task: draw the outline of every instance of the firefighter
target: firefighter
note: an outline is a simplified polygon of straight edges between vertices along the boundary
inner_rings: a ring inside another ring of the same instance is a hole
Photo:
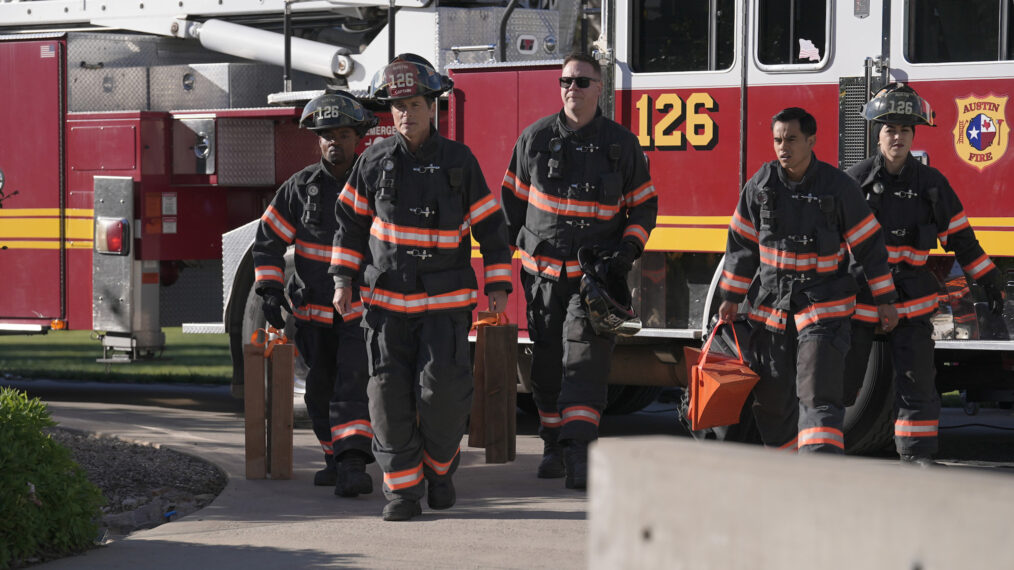
[[[863,113],[878,138],[878,151],[871,157],[849,168],[847,174],[859,183],[868,203],[884,230],[890,267],[898,292],[896,308],[900,318],[898,326],[887,335],[893,363],[896,394],[895,446],[902,462],[924,466],[936,464],[931,458],[937,450],[940,401],[935,385],[931,318],[938,306],[939,282],[926,266],[930,251],[939,242],[942,248],[953,253],[965,272],[983,288],[993,313],[1002,314],[1004,300],[999,271],[982,249],[965,215],[961,202],[947,180],[939,171],[920,162],[910,154],[916,125],[934,126],[931,106],[910,87],[901,83],[892,83],[881,90],[864,108]],[[872,310],[869,285],[862,281],[853,327],[853,339],[846,370],[847,398],[854,399],[865,373],[877,322]]]
[[[593,247],[599,257],[607,258],[609,278],[626,286],[626,277],[634,260],[640,256],[655,224],[658,200],[644,156],[634,134],[603,115],[597,104],[603,88],[599,62],[586,54],[574,54],[565,58],[559,82],[563,109],[528,126],[516,142],[501,192],[510,241],[519,249],[523,270],[521,278],[527,304],[528,330],[533,343],[531,377],[534,399],[540,415],[539,433],[544,443],[544,453],[536,475],[541,478],[565,478],[566,488],[585,489],[587,480],[587,445],[597,438],[600,418],[606,403],[607,383],[616,335],[596,332],[580,293],[582,271],[576,255],[581,246]]]
[[[278,329],[284,329],[283,307],[295,317],[295,344],[307,367],[304,399],[314,432],[324,451],[325,467],[314,475],[314,485],[334,487],[336,495],[348,497],[371,493],[374,486],[364,467],[374,461],[371,452],[372,429],[368,411],[366,390],[368,379],[364,340],[361,327],[362,303],[352,301],[341,314],[335,314],[331,302],[335,283],[328,273],[332,252],[331,245],[337,226],[333,213],[340,192],[356,159],[355,148],[366,131],[377,123],[376,117],[351,95],[343,92],[321,94],[305,106],[299,125],[317,133],[321,160],[294,174],[280,187],[261,219],[253,249],[257,292],[263,299],[263,313],[269,324]],[[294,272],[287,285],[291,308],[283,293],[286,248],[294,243]]]
[[[414,54],[400,54],[376,74],[369,89],[372,100],[389,105],[397,133],[372,145],[359,160],[341,194],[336,214],[340,227],[335,239],[335,256],[331,270],[336,286],[334,305],[341,311],[348,310],[354,298],[353,279],[363,276],[362,294],[370,371],[369,398],[375,433],[373,451],[384,474],[384,493],[389,502],[382,511],[384,521],[406,521],[421,513],[420,501],[425,491],[430,509],[450,509],[456,500],[452,477],[460,461],[460,445],[470,407],[473,384],[468,336],[472,310],[477,304],[477,280],[471,265],[471,236],[477,238],[484,265],[484,288],[491,310],[504,311],[511,286],[510,253],[498,204],[486,185],[477,161],[466,146],[442,137],[432,124],[437,97],[452,87],[452,80],[437,73],[429,62]]]
[[[813,151],[816,140],[816,121],[806,110],[794,107],[782,110],[771,119],[775,160],[763,165],[744,187],[730,225],[720,288],[719,318],[732,322],[744,297],[750,301],[749,319],[757,322],[750,343],[760,380],[755,388],[753,412],[764,444],[803,452],[844,453],[843,367],[850,340],[850,317],[855,307],[857,286],[849,270],[848,249],[863,262],[876,304],[876,314],[884,329],[891,330],[898,320],[892,304],[896,297],[881,229],[854,182],[834,166],[818,161]]]

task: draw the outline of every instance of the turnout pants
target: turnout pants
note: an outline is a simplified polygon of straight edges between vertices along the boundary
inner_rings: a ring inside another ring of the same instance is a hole
[[[367,387],[368,377],[365,346],[361,324],[357,320],[350,323],[338,321],[331,327],[318,327],[310,325],[296,325],[295,344],[307,367],[304,399],[314,432],[322,447],[329,465],[345,451],[358,450],[370,455],[373,434],[367,403]]]
[[[757,371],[760,378],[754,390],[753,412],[765,445],[808,452],[844,453],[842,388],[844,360],[849,348],[850,323],[848,317],[815,322],[797,333],[791,313],[784,333],[775,333],[762,326],[755,328],[751,336],[751,346]]]
[[[540,415],[540,437],[549,442],[571,440],[588,442],[597,438],[599,421],[607,400],[607,384],[615,339],[612,335],[604,336],[594,332],[579,293],[579,279],[564,279],[554,281],[522,271],[521,278],[526,297],[529,332],[533,345],[531,376],[534,400]]]
[[[368,390],[370,412],[374,422],[373,452],[384,474],[384,495],[389,500],[401,498],[419,501],[425,493],[424,480],[435,481],[453,476],[460,459],[460,445],[470,410],[473,385],[468,337],[471,313],[464,311],[444,312],[407,317],[376,310],[367,310],[363,325],[367,330],[367,344],[370,375]]]
[[[897,416],[895,423],[895,438],[896,450],[901,455],[930,456],[938,450],[938,431],[941,403],[935,384],[933,328],[928,316],[912,319],[902,318],[895,329],[886,335],[894,369],[895,401]],[[853,322],[853,341],[846,368],[848,375],[847,384],[857,393],[863,381],[874,337],[874,326]]]

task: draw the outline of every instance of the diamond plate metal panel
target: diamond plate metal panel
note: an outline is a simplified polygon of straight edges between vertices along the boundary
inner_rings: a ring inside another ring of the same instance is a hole
[[[573,23],[576,17],[576,2],[561,1],[559,10],[515,9],[511,15],[507,30],[507,57],[511,62],[561,58],[571,51],[574,37]],[[498,7],[484,8],[440,8],[438,12],[438,33],[439,65],[443,68],[453,63],[474,64],[486,63],[490,59],[489,51],[461,52],[456,56],[451,47],[497,44],[499,39],[499,28],[505,9]],[[521,53],[518,49],[518,40],[522,35],[531,37],[535,39],[534,53]],[[499,46],[494,52],[494,58],[499,58]]]
[[[131,332],[134,319],[135,303],[134,278],[134,248],[130,247],[130,255],[108,255],[95,252],[93,256],[93,305],[92,325],[95,330],[111,332]],[[94,212],[95,219],[106,217],[127,219],[131,225],[131,236],[136,230],[133,226],[134,183],[130,178],[96,176],[94,180],[95,195]]]
[[[76,112],[112,111],[123,110],[148,110],[148,69],[144,67],[103,68],[97,69],[71,67],[68,71],[68,84],[69,94],[68,101],[69,111]]]
[[[273,122],[269,120],[219,118],[217,132],[217,150],[218,184],[223,185],[274,185],[274,151]]]
[[[846,169],[866,158],[868,146],[867,122],[860,112],[867,99],[864,77],[842,77],[839,82],[840,87],[839,114],[839,168]]]
[[[205,260],[190,263],[180,271],[178,280],[170,286],[160,286],[159,306],[160,310],[160,326],[165,327],[176,327],[188,322],[205,323],[216,320],[221,321],[223,307],[222,300],[222,262],[218,260]]]
[[[256,236],[259,220],[254,220],[222,235],[223,259],[223,279],[222,283],[223,293],[223,308],[228,306],[238,268],[250,249]],[[245,302],[245,299],[240,301]]]
[[[156,111],[266,107],[268,94],[282,90],[282,70],[276,66],[257,64],[223,63],[219,64],[200,64],[152,67],[149,71],[151,92],[150,97],[151,109]]]

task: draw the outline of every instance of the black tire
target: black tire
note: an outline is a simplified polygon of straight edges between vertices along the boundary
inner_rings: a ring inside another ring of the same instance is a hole
[[[608,403],[604,410],[604,414],[616,415],[636,413],[654,402],[663,391],[663,387],[651,386],[621,386],[613,385],[609,386]]]
[[[648,387],[611,385],[608,388],[607,405],[603,413],[612,415],[627,414],[639,411],[654,401],[662,391],[662,387]],[[538,411],[531,393],[517,393],[517,407],[525,414],[537,416]]]
[[[893,448],[893,426],[895,417],[894,404],[895,391],[893,383],[893,367],[886,341],[876,339],[871,348],[870,357],[863,383],[854,405],[847,408],[844,423],[844,431],[846,446],[846,453],[851,455],[874,454]]]
[[[230,315],[230,349],[233,359],[233,370],[232,393],[238,397],[242,397],[244,380],[243,365],[243,345],[250,343],[251,337],[255,331],[267,325],[262,312],[262,298],[254,291],[253,266],[252,260],[248,255],[237,271],[234,292],[233,311]],[[297,355],[294,362],[294,395],[298,401],[302,403],[302,395],[305,391],[306,365],[301,355]],[[285,334],[291,341],[294,337],[295,327],[293,315],[286,315]],[[287,277],[293,271],[292,256],[286,254],[286,273]]]

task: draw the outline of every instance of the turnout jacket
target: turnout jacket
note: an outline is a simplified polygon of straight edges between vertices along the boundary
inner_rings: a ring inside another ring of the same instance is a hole
[[[959,198],[943,175],[936,169],[923,164],[910,154],[898,176],[887,173],[883,155],[879,153],[849,168],[846,173],[859,183],[870,207],[883,228],[889,261],[898,290],[899,300],[896,306],[900,317],[913,318],[931,314],[937,309],[940,286],[935,276],[925,268],[931,250],[939,243],[944,249],[953,253],[965,272],[978,282],[987,282],[998,278],[997,269],[980,245],[968,221]],[[860,294],[855,319],[876,323],[876,311],[869,304],[869,296],[864,289]],[[864,284],[859,260],[853,267],[853,274]]]
[[[580,277],[581,271],[577,259],[577,249],[582,246],[617,247],[622,240],[634,244],[639,257],[656,222],[658,199],[648,171],[647,162],[634,135],[618,124],[602,116],[600,109],[589,124],[576,131],[566,128],[566,120],[562,110],[556,114],[542,118],[526,128],[517,141],[503,183],[501,194],[510,242],[519,248],[524,271],[554,280]]]
[[[289,279],[288,292],[297,322],[325,327],[332,326],[335,311],[333,307],[334,283],[328,272],[332,255],[332,240],[338,226],[332,213],[344,181],[337,179],[329,172],[323,160],[296,173],[281,185],[260,220],[252,251],[255,268],[255,291],[260,295],[269,288],[283,289],[285,276],[285,253],[288,246],[294,244],[294,275]],[[357,300],[349,314],[342,315],[346,321],[362,316],[362,304]]]
[[[878,304],[893,302],[896,296],[880,226],[852,179],[836,168],[811,157],[811,164],[799,184],[791,184],[777,160],[764,164],[744,187],[731,221],[723,270],[719,285],[722,299],[738,303],[748,296],[751,304],[749,317],[775,332],[785,332],[787,314],[793,313],[797,331],[822,320],[851,316],[855,307],[857,285],[849,270],[848,250],[863,263],[872,293]]]
[[[336,234],[330,271],[341,284],[361,274],[364,282],[360,295],[368,308],[409,315],[448,310],[471,310],[477,303],[477,281],[471,265],[471,235],[478,240],[484,266],[484,293],[511,289],[511,256],[502,215],[497,201],[488,188],[476,159],[465,145],[443,138],[432,126],[429,137],[413,156],[401,134],[397,134],[374,143],[360,157],[339,197],[335,213],[340,228]]]

